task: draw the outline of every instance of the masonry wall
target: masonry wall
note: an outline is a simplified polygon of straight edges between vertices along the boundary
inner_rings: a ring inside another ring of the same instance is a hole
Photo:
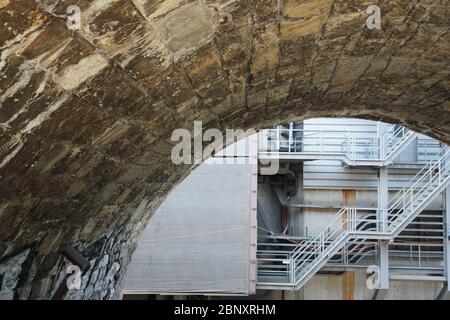
[[[177,128],[191,129],[193,120],[202,120],[206,128],[262,128],[278,123],[320,116],[343,116],[376,119],[406,125],[445,141],[450,142],[449,111],[449,5],[443,0],[418,1],[404,0],[381,1],[384,27],[380,30],[365,29],[367,3],[357,0],[312,0],[308,2],[293,0],[224,1],[204,0],[113,0],[91,1],[61,0],[1,0],[0,5],[0,76],[0,265],[30,249],[14,290],[14,298],[48,298],[55,284],[55,278],[64,263],[58,251],[62,245],[82,246],[89,260],[108,261],[106,268],[110,271],[114,262],[121,264],[117,277],[121,278],[143,224],[174,187],[192,170],[192,166],[176,167],[170,162],[171,134]],[[67,7],[74,4],[80,5],[83,24],[80,30],[67,30]],[[145,213],[136,210],[142,202],[147,202]],[[89,252],[84,249],[97,243],[100,249]],[[13,280],[4,286],[10,298]],[[120,242],[119,258],[111,249]]]

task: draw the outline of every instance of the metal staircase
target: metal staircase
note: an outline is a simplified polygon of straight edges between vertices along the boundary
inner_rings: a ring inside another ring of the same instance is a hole
[[[413,140],[417,138],[418,134],[403,127],[399,127],[391,126],[384,134],[373,142],[374,156],[373,158],[369,158],[364,155],[359,155],[357,152],[360,138],[349,137],[347,143],[350,147],[346,149],[345,155],[347,159],[343,161],[348,165],[353,166],[377,166],[384,167],[392,164],[395,159]]]
[[[410,182],[409,187],[404,188],[396,193],[389,202],[388,209],[370,209],[348,208],[341,209],[326,228],[315,237],[302,242],[283,258],[278,260],[280,267],[285,266],[285,272],[273,272],[273,260],[271,267],[267,267],[264,260],[258,262],[258,282],[257,287],[263,289],[283,289],[296,290],[302,287],[334,256],[348,243],[355,240],[370,241],[392,240],[430,204],[436,196],[444,190],[450,183],[450,151],[449,147],[444,147],[441,151],[437,160],[428,162]],[[396,147],[391,147],[391,153],[396,153]]]
[[[339,160],[349,166],[359,166],[382,167],[392,164],[394,159],[418,136],[418,134],[403,127],[390,126],[388,130],[380,136],[372,138],[357,137],[348,131],[317,130],[319,131],[298,129],[271,129],[261,132],[266,137],[260,138],[260,141],[265,141],[266,145],[260,145],[259,158],[267,160],[301,160],[305,161],[314,160]]]
[[[382,135],[381,140],[382,140],[381,145],[385,147],[380,149],[381,153],[380,158],[384,160],[385,164],[383,165],[390,165],[400,154],[418,135],[418,134],[404,127],[391,126],[389,131]]]

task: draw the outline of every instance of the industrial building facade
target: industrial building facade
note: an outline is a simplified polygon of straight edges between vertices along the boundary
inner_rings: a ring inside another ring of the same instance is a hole
[[[438,141],[403,128],[369,120],[318,118],[262,131],[226,149],[201,165],[174,190],[152,217],[139,242],[127,272],[124,291],[124,298],[150,295],[217,296],[226,297],[247,296],[268,299],[445,299],[448,293],[449,231],[448,187],[449,183],[449,152],[447,147]],[[278,168],[275,174],[264,174],[263,166],[271,162],[277,162]]]

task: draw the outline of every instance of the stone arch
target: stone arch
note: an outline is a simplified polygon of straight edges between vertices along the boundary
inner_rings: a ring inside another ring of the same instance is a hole
[[[5,295],[16,298],[50,298],[65,264],[57,250],[64,244],[75,245],[91,261],[92,267],[84,282],[82,292],[74,293],[73,298],[115,298],[119,292],[121,279],[132,251],[134,242],[149,216],[169,191],[193,168],[175,166],[170,162],[171,134],[175,128],[192,128],[193,120],[203,120],[205,128],[260,128],[286,121],[318,116],[340,116],[368,118],[400,124],[450,143],[449,1],[373,0],[382,10],[381,30],[369,30],[365,25],[367,0],[96,0],[1,0],[0,5],[0,74],[0,266],[16,265]],[[81,8],[80,30],[68,30],[66,26],[66,8],[75,3]]]

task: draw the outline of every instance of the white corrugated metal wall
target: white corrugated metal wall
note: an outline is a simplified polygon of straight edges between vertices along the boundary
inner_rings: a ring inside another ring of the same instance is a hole
[[[304,167],[304,188],[309,189],[357,189],[359,190],[376,189],[377,183],[377,170],[368,168],[352,168],[346,167],[339,161],[318,161],[305,162]],[[438,150],[438,141],[425,136],[420,135],[418,139],[419,151],[415,148],[409,148],[403,152],[395,161],[396,165],[389,169],[389,189],[399,189],[406,186],[408,181],[417,173],[417,169],[409,168],[411,169],[403,168],[405,164],[411,164],[412,154],[419,152],[419,161],[423,162]],[[332,130],[341,131],[350,130],[352,135],[358,138],[368,138],[377,135],[377,122],[367,120],[344,118],[335,119],[331,118],[318,118],[308,120],[304,122],[305,136],[310,131],[327,131]],[[335,144],[336,151],[340,151],[343,139],[339,140],[331,140],[326,144]]]
[[[250,222],[251,164],[248,158],[233,158],[230,165],[227,159],[215,158],[209,160],[191,173],[168,197],[162,205],[154,214],[139,241],[126,275],[124,292],[128,294],[145,293],[179,293],[248,294],[251,289],[249,282],[250,260],[255,260],[250,258]]]

